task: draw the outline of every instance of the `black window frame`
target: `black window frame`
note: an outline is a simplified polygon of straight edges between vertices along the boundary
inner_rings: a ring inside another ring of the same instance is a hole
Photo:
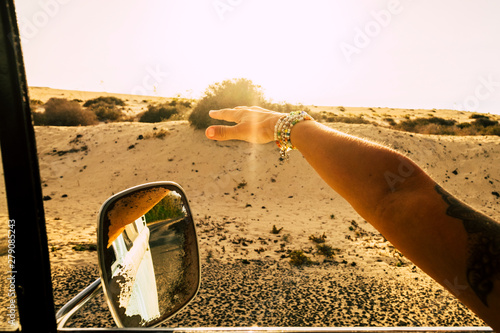
[[[50,268],[42,193],[34,130],[31,119],[26,79],[14,4],[13,0],[0,1],[0,108],[0,140],[9,218],[15,221],[15,285],[19,315],[18,321],[23,332],[56,332],[55,312],[53,299]]]

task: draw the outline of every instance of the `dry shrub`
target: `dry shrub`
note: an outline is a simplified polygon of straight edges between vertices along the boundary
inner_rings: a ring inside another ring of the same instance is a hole
[[[253,84],[251,80],[242,78],[238,79],[227,80],[210,85],[206,90],[204,95],[193,110],[189,117],[190,124],[197,129],[205,129],[211,125],[222,124],[228,124],[228,122],[216,120],[209,117],[209,111],[225,108],[232,108],[238,106],[247,106],[260,105],[263,98],[263,93],[260,86]]]
[[[170,120],[181,120],[185,119],[186,115],[189,111],[192,104],[191,100],[174,97],[171,101],[162,103],[153,103],[148,105],[148,110],[144,112],[139,115],[139,122],[146,122],[150,123],[159,122]]]
[[[58,126],[84,126],[97,124],[97,118],[94,112],[82,108],[78,102],[70,101],[66,99],[56,98],[50,98],[45,105],[45,111],[42,113],[33,113],[33,118],[35,125]]]
[[[175,106],[171,106],[167,103],[162,104],[157,105],[153,104],[148,105],[148,110],[144,112],[139,115],[139,121],[142,122],[152,123],[165,121],[170,119],[174,115],[178,114],[179,112]]]
[[[470,118],[475,120],[471,122],[458,123],[458,125],[455,120],[449,119],[445,119],[437,117],[421,118],[410,120],[406,120],[392,126],[392,128],[405,131],[424,134],[445,135],[459,135],[463,136],[468,135],[495,135],[500,136],[500,125],[498,121],[490,119],[489,117],[484,115],[474,114]]]
[[[113,121],[111,122],[125,120],[126,116],[122,110],[113,104],[109,104],[102,102],[94,103],[88,108],[93,111],[96,115],[99,121],[105,121],[103,122]]]
[[[424,134],[445,135],[456,135],[457,133],[457,128],[454,126],[445,126],[436,124],[432,123],[434,124],[421,125],[415,128],[415,132]]]
[[[283,113],[289,113],[293,111],[305,111],[310,113],[310,109],[302,104],[301,103],[297,104],[293,104],[285,102],[279,103],[275,103],[267,101],[261,101],[261,102],[260,106],[266,109]]]
[[[353,124],[372,124],[372,122],[367,120],[362,117],[364,116],[341,116],[333,115],[327,112],[323,112],[319,113],[311,113],[311,115],[314,119],[318,121],[331,122],[337,122]]]
[[[295,250],[290,253],[290,263],[295,266],[299,267],[304,265],[308,266],[312,264],[313,263],[311,259],[307,256],[306,256],[302,250]]]
[[[279,112],[289,112],[297,110],[309,111],[301,104],[295,105],[288,103],[274,103],[266,100],[263,95],[262,88],[258,85],[253,84],[251,80],[240,78],[223,81],[210,85],[205,92],[205,94],[193,110],[189,117],[190,124],[197,129],[204,129],[212,125],[229,124],[233,124],[227,122],[213,119],[209,117],[209,111],[226,108],[233,108],[237,106],[258,106]]]
[[[316,243],[325,243],[327,237],[325,233],[322,234],[324,235],[318,235],[320,236],[313,235],[313,234],[309,236],[309,240],[310,240]]]
[[[90,107],[96,104],[102,103],[110,105],[125,106],[125,102],[121,99],[113,96],[102,96],[86,101],[83,106],[86,107]]]
[[[152,139],[154,138],[159,139],[163,139],[170,134],[167,130],[163,129],[159,129],[161,130],[151,132],[144,135],[144,139]]]
[[[395,120],[393,118],[389,117],[386,117],[382,119],[387,122],[390,126],[395,126],[396,124]]]

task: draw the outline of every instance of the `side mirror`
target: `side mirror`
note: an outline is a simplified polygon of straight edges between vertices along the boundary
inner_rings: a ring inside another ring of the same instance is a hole
[[[118,327],[144,327],[157,326],[184,307],[197,293],[200,283],[200,271],[199,252],[194,223],[185,194],[179,185],[171,182],[156,182],[142,185],[128,189],[113,196],[104,203],[100,210],[97,233],[98,254],[101,282],[112,315]]]

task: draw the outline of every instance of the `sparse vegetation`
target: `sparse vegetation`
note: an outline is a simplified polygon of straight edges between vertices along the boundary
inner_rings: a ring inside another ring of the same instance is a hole
[[[358,116],[351,115],[353,116],[338,116],[334,114],[326,112],[322,111],[324,112],[316,113],[311,113],[311,115],[314,119],[318,121],[329,122],[338,122],[354,124],[372,124],[372,122],[363,118],[364,117],[360,115]]]
[[[139,115],[139,121],[142,122],[154,123],[155,122],[161,122],[169,120],[180,120],[184,119],[188,111],[191,107],[192,102],[188,100],[184,100],[177,98],[170,100],[172,101],[156,104],[158,103],[148,104],[148,110],[144,112]]]
[[[212,250],[209,250],[207,251],[206,262],[209,263],[212,261],[213,256],[213,252]]]
[[[309,108],[299,103],[300,104],[293,104],[284,102],[280,103],[275,103],[267,101],[262,101],[260,106],[267,109],[274,111],[285,113],[289,113],[293,111],[299,110],[303,111],[310,112]]]
[[[389,117],[386,117],[382,119],[389,124],[391,126],[395,126],[396,124],[395,120],[393,118]]]
[[[470,118],[475,120],[471,122],[458,123],[452,119],[444,119],[440,117],[433,117],[405,120],[397,124],[391,126],[395,129],[410,132],[427,134],[446,135],[496,135],[500,136],[500,125],[498,121],[490,119],[488,116],[483,115],[473,114]]]
[[[299,267],[304,265],[308,265],[312,264],[312,263],[311,259],[307,256],[306,256],[302,250],[295,250],[290,253],[290,263],[295,266]]]
[[[308,239],[314,242],[319,244],[320,243],[325,243],[327,237],[324,232],[323,235],[315,236],[317,235],[310,235]]]
[[[89,108],[91,110],[96,114],[98,120],[106,122],[111,121],[119,121],[125,119],[125,113],[114,104],[108,104],[103,102],[99,102],[91,105]]]
[[[103,104],[121,106],[126,106],[125,102],[121,99],[113,96],[101,96],[96,98],[88,100],[82,105],[85,107],[90,107],[94,105],[95,104]]]
[[[336,249],[329,245],[325,244],[318,244],[317,247],[318,253],[321,255],[323,255],[328,258],[332,258],[334,255],[336,250],[339,251],[341,250],[337,249]]]
[[[490,118],[486,116],[481,114],[473,114],[468,118],[473,119],[477,119],[484,118],[488,119]]]
[[[489,119],[489,118],[484,116],[482,117],[476,118],[472,123],[473,126],[480,127],[489,127],[493,126],[498,125],[498,121]]]
[[[159,122],[165,121],[170,119],[173,115],[178,114],[178,110],[175,106],[171,106],[167,103],[162,104],[157,105],[153,104],[148,105],[148,110],[139,115],[139,122],[146,122],[150,123]]]
[[[143,136],[144,139],[154,139],[152,138],[160,139],[164,139],[167,135],[171,134],[168,131],[162,128],[163,129],[158,130],[148,133]]]
[[[79,103],[65,99],[57,98],[51,98],[46,103],[44,112],[32,112],[33,120],[35,125],[58,126],[76,126],[83,125],[81,126],[93,125],[97,123],[97,117],[94,112],[82,108]]]
[[[273,234],[279,234],[280,232],[283,228],[284,227],[282,227],[278,229],[274,224],[271,232]]]

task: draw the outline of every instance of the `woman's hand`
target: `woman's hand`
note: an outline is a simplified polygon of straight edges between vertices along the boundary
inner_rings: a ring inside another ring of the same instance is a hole
[[[210,111],[209,116],[215,119],[238,123],[233,126],[211,126],[206,129],[206,135],[209,139],[222,141],[227,140],[241,140],[254,143],[266,143],[274,140],[274,129],[276,122],[285,114],[264,109],[256,106],[248,107],[241,106],[230,109],[223,109]]]

